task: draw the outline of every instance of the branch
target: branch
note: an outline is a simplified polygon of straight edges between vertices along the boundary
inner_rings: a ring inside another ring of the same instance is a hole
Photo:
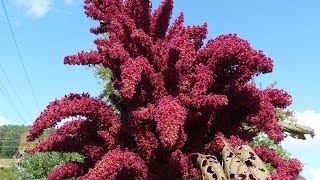
[[[302,139],[304,140],[306,139],[304,135],[306,134],[310,134],[311,137],[314,137],[315,135],[314,129],[311,128],[307,126],[294,123],[279,121],[280,125],[283,127],[283,131],[286,132],[290,133],[290,137],[291,136],[294,138]]]

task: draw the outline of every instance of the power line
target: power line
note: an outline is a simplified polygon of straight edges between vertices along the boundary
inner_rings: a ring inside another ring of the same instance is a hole
[[[19,140],[21,139],[19,138],[0,138],[0,141],[5,140],[16,140],[14,141]]]
[[[23,102],[18,94],[16,90],[9,79],[5,71],[4,70],[3,66],[0,64],[0,68],[9,84],[14,93],[18,99],[20,103],[29,117],[30,119],[31,121],[32,119],[32,118]]]
[[[0,141],[20,141],[22,139],[12,139],[0,138]]]
[[[10,143],[8,144],[15,143],[19,143],[22,141],[18,140],[13,140],[9,141],[5,140],[0,140],[0,143],[6,143],[4,144]]]
[[[7,142],[12,142],[21,141],[21,139],[0,139],[0,143]]]
[[[18,115],[25,124],[27,124],[22,115],[13,101],[10,95],[6,89],[4,85],[1,80],[0,78],[0,83],[3,88],[3,90],[0,86],[0,90],[7,99],[13,109],[13,112],[14,110],[17,115],[18,113]]]
[[[22,147],[20,148],[16,146],[0,146],[0,148],[12,148],[23,149],[27,149],[32,147]]]
[[[28,74],[23,60],[22,57],[19,47],[17,43],[16,38],[14,34],[12,26],[10,20],[8,16],[7,11],[4,4],[3,0],[1,0],[2,4],[6,17],[7,21],[9,25],[10,29],[14,42],[16,48],[18,53],[19,57],[21,63],[26,77],[30,88],[32,93],[33,98],[37,106],[39,111],[40,111],[40,107],[35,95],[33,87],[32,87],[30,79]]]

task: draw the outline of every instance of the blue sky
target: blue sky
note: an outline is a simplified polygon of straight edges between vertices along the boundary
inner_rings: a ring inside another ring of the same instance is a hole
[[[81,66],[71,66],[63,65],[63,56],[94,48],[92,40],[96,37],[89,33],[89,28],[97,24],[83,14],[82,1],[70,0],[4,0],[13,29],[37,99],[40,105],[40,110],[35,103],[21,64],[2,8],[0,12],[0,62],[27,109],[28,113],[21,105],[0,70],[0,77],[17,107],[24,117],[24,121],[21,121],[17,113],[13,110],[5,96],[0,93],[0,123],[31,124],[49,102],[71,92],[90,92],[93,96],[98,95],[100,88],[98,81],[94,76],[91,69]],[[300,123],[312,126],[320,133],[320,94],[319,96],[320,86],[317,80],[320,76],[319,68],[320,64],[320,27],[319,23],[320,15],[320,1],[312,0],[303,2],[298,0],[238,1],[217,1],[207,0],[186,2],[182,0],[175,0],[174,17],[182,10],[185,14],[186,24],[201,24],[207,21],[209,29],[209,39],[225,33],[235,33],[247,40],[256,48],[262,50],[274,60],[274,73],[257,78],[257,82],[261,82],[264,86],[277,81],[277,87],[287,90],[293,97],[293,105],[289,108],[295,110]],[[284,146],[295,156],[300,158],[303,162],[307,163],[304,175],[310,179],[320,179],[320,161],[319,156],[314,157],[314,153],[320,150],[320,139],[317,135],[315,138],[303,142],[290,139],[285,141]],[[154,7],[159,4],[159,0],[153,2]]]

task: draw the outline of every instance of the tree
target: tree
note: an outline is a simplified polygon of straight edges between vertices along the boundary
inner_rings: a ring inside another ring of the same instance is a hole
[[[85,157],[83,162],[70,162],[57,168],[50,173],[47,179],[63,179],[76,176],[85,179],[201,179],[202,175],[213,177],[225,173],[216,173],[219,169],[218,164],[223,158],[225,167],[230,157],[234,160],[233,165],[241,162],[247,169],[245,174],[227,172],[228,178],[237,177],[256,177],[250,169],[260,167],[261,162],[254,164],[258,158],[276,169],[271,175],[271,179],[296,179],[303,167],[298,160],[283,158],[274,149],[252,145],[252,139],[262,132],[277,144],[284,139],[284,134],[276,116],[276,108],[286,108],[291,102],[291,96],[283,90],[272,88],[261,89],[249,81],[256,76],[271,72],[273,67],[272,60],[260,51],[253,49],[248,42],[233,34],[221,35],[203,45],[207,32],[207,25],[185,27],[183,12],[169,28],[173,4],[173,0],[164,0],[157,10],[151,12],[150,0],[128,0],[124,2],[119,0],[85,0],[85,11],[88,16],[100,22],[100,26],[90,30],[95,34],[108,34],[108,38],[103,37],[95,40],[96,50],[65,57],[64,63],[74,65],[98,65],[110,69],[112,73],[112,83],[116,93],[108,95],[110,103],[106,103],[99,98],[92,97],[88,94],[70,94],[49,104],[46,109],[36,120],[28,137],[29,141],[35,140],[46,128],[52,127],[66,117],[74,116],[79,119],[67,123],[50,134],[47,139],[41,141],[28,153],[59,151],[57,152],[77,152]],[[251,129],[247,131],[241,127],[245,122]],[[241,159],[245,151],[249,157]],[[260,173],[267,171],[262,168],[257,168]],[[211,159],[209,167],[205,158]],[[229,168],[237,171],[236,165]],[[199,169],[196,165],[201,165]]]

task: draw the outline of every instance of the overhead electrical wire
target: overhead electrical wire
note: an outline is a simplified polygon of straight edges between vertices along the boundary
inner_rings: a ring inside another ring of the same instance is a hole
[[[19,139],[0,139],[0,142],[4,142],[3,141],[7,142],[11,142],[22,141]]]
[[[29,149],[31,147],[24,147],[10,146],[0,146],[0,148],[12,148],[25,149]]]
[[[35,95],[34,90],[33,88],[28,74],[23,60],[22,57],[19,47],[17,43],[17,41],[14,33],[13,30],[10,20],[8,16],[8,14],[5,6],[3,0],[1,0],[2,4],[6,17],[7,21],[9,25],[10,30],[13,38],[14,43],[18,53],[19,58],[23,68],[24,72],[25,75],[28,82],[29,86],[30,87],[33,98],[37,106],[39,111],[40,111],[40,107],[37,99]]]
[[[5,77],[7,81],[14,93],[17,98],[27,114],[31,121],[32,119],[32,118],[29,112],[21,99],[16,90],[9,79],[6,72],[5,71],[2,65],[1,64],[0,62],[0,68]]]
[[[24,123],[25,125],[27,124],[24,118],[15,104],[12,99],[10,95],[4,85],[2,81],[1,80],[0,78],[0,86],[1,84],[0,90],[7,99],[13,109],[13,110],[21,119]]]

